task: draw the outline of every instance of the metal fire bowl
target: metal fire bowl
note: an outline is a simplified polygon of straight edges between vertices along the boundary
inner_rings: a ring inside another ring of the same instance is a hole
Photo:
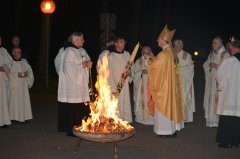
[[[134,135],[135,134],[135,130],[129,132],[113,133],[106,133],[90,132],[86,132],[76,131],[74,128],[73,130],[73,134],[77,136],[82,139],[94,142],[108,143],[112,142],[116,142],[127,139],[128,138]]]

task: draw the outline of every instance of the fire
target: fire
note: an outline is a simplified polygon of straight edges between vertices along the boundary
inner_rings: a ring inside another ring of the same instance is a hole
[[[121,119],[119,117],[118,106],[117,108],[118,101],[116,97],[112,94],[110,90],[110,86],[108,84],[108,78],[109,74],[108,65],[108,59],[106,53],[103,58],[102,62],[98,62],[99,72],[95,86],[98,92],[98,95],[95,101],[91,103],[90,104],[91,111],[90,116],[86,121],[82,119],[82,126],[74,126],[75,130],[85,132],[95,132],[108,133],[129,132],[134,130],[134,129],[128,122]]]

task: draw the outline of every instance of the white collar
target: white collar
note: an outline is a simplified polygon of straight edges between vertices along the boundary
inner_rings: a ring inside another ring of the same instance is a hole
[[[214,53],[219,54],[220,52],[220,54],[225,51],[226,51],[225,47],[223,45],[218,51],[214,51]]]
[[[176,54],[178,55],[183,55],[184,52],[183,49],[181,51]]]

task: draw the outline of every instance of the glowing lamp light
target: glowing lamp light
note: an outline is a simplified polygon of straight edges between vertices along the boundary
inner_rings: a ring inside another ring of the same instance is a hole
[[[194,54],[194,56],[198,56],[199,55],[198,51],[195,51]]]
[[[50,14],[54,12],[55,8],[55,4],[53,0],[43,0],[41,3],[41,10],[43,13]]]

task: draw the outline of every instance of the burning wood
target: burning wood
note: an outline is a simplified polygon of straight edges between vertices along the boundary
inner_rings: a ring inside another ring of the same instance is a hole
[[[119,118],[119,114],[117,106],[118,101],[115,96],[114,96],[110,90],[110,86],[108,84],[108,75],[109,77],[108,62],[107,55],[104,55],[102,62],[98,63],[99,70],[99,74],[97,78],[96,86],[98,93],[98,95],[95,101],[90,103],[91,112],[89,117],[85,120],[82,120],[82,125],[80,126],[75,126],[74,128],[76,131],[98,133],[113,133],[130,132],[134,131],[134,129],[127,121],[123,121],[123,120]]]

